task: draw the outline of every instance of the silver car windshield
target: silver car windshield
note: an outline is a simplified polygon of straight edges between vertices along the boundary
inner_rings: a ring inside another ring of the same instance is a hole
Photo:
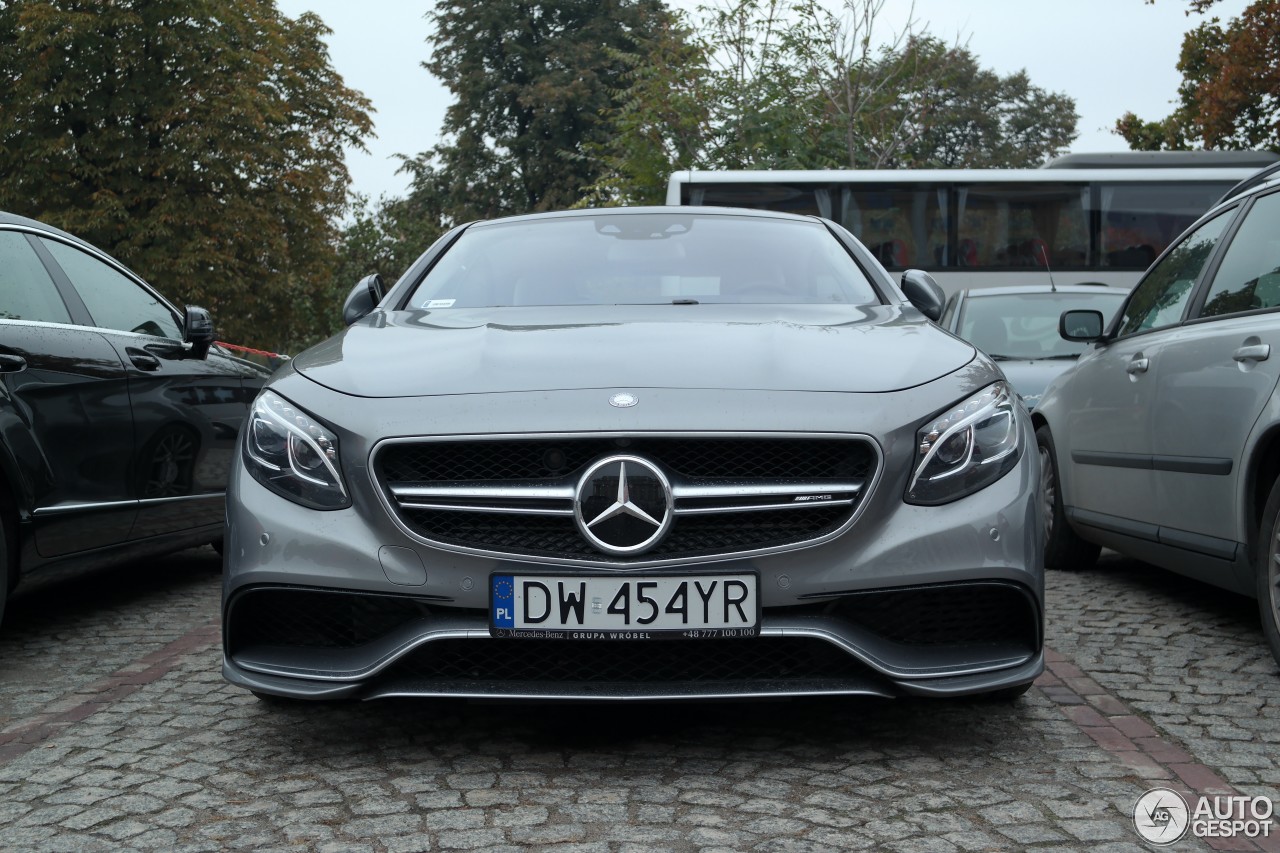
[[[487,223],[469,228],[431,269],[409,301],[410,307],[428,309],[480,307],[690,303],[814,303],[862,305],[879,302],[875,289],[839,241],[821,223],[747,216],[641,213],[630,215],[570,216],[529,221]]]
[[[1104,315],[1104,327],[1119,309],[1127,294],[1123,292],[1100,290],[1096,293],[1074,293],[1070,292],[973,296],[965,301],[958,331],[959,335],[992,356],[1022,359],[1067,358],[1078,356],[1087,344],[1064,340],[1059,333],[1059,320],[1063,312],[1070,310],[1098,310]]]

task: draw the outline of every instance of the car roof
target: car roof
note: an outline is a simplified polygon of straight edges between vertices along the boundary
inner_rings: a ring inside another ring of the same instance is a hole
[[[0,210],[0,225],[17,225],[37,229],[60,237],[66,240],[97,252],[105,254],[101,249],[74,235],[40,221]]]
[[[1104,285],[1074,284],[1053,287],[1049,285],[1027,285],[1005,286],[966,289],[958,292],[969,298],[1008,295],[1047,294],[1051,293],[1074,294],[1114,294],[1118,296],[1127,295],[1128,289],[1108,287]]]

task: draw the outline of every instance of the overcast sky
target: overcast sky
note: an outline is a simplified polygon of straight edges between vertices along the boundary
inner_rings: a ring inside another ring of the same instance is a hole
[[[1200,16],[1186,17],[1187,0],[1159,0],[1152,6],[1140,0],[916,0],[915,21],[946,41],[966,40],[982,66],[1006,75],[1025,67],[1034,85],[1074,97],[1080,117],[1074,153],[1125,150],[1124,140],[1110,132],[1117,118],[1130,109],[1148,121],[1169,114],[1180,78],[1175,67],[1183,34],[1201,21]],[[281,11],[292,17],[313,10],[334,31],[329,40],[332,63],[349,84],[372,100],[377,138],[368,141],[368,153],[347,152],[355,191],[370,196],[404,194],[408,178],[397,173],[396,154],[416,155],[436,144],[450,93],[419,64],[428,56],[429,25],[424,16],[433,4],[408,0],[276,0]],[[906,22],[910,0],[887,0],[876,30],[887,38]],[[1214,13],[1223,18],[1238,16],[1249,0],[1221,0]],[[698,0],[679,0],[680,7],[695,8]]]

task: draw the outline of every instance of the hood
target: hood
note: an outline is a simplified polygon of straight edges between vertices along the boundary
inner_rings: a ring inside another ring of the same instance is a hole
[[[996,362],[1014,389],[1023,399],[1028,409],[1034,409],[1039,405],[1040,399],[1049,382],[1075,365],[1075,359],[1039,359],[1035,360],[1001,359]]]
[[[963,367],[975,357],[975,349],[900,306],[754,305],[569,306],[376,312],[294,359],[293,366],[309,379],[337,391],[362,397],[398,397],[598,388],[657,388],[853,392],[886,392],[923,384]]]

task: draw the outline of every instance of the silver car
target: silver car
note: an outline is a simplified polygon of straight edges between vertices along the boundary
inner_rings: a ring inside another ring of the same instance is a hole
[[[1149,269],[1106,332],[1099,312],[1073,311],[1062,315],[1062,332],[1067,339],[1092,342],[1072,369],[1050,385],[1033,417],[1043,466],[1048,525],[1046,564],[1053,569],[1090,566],[1102,546],[1258,599],[1265,637],[1280,660],[1280,329],[1280,176],[1273,170],[1231,193],[1181,237]]]
[[[997,362],[1029,410],[1034,410],[1049,382],[1072,366],[1084,348],[1084,344],[1063,339],[1059,333],[1059,318],[1064,311],[1075,309],[1100,310],[1107,319],[1113,316],[1125,299],[1128,291],[1099,285],[1016,285],[965,289],[953,294],[948,300],[938,325],[969,341]]]
[[[993,362],[929,321],[941,315],[942,293],[923,272],[906,273],[902,291],[848,231],[816,218],[735,210],[642,208],[545,214],[465,225],[442,237],[384,296],[374,276],[356,285],[344,309],[350,328],[282,367],[254,403],[230,491],[224,601],[224,675],[262,697],[313,699],[407,696],[620,700],[831,694],[897,696],[1020,695],[1042,670],[1043,581],[1038,467],[1029,418]]]

